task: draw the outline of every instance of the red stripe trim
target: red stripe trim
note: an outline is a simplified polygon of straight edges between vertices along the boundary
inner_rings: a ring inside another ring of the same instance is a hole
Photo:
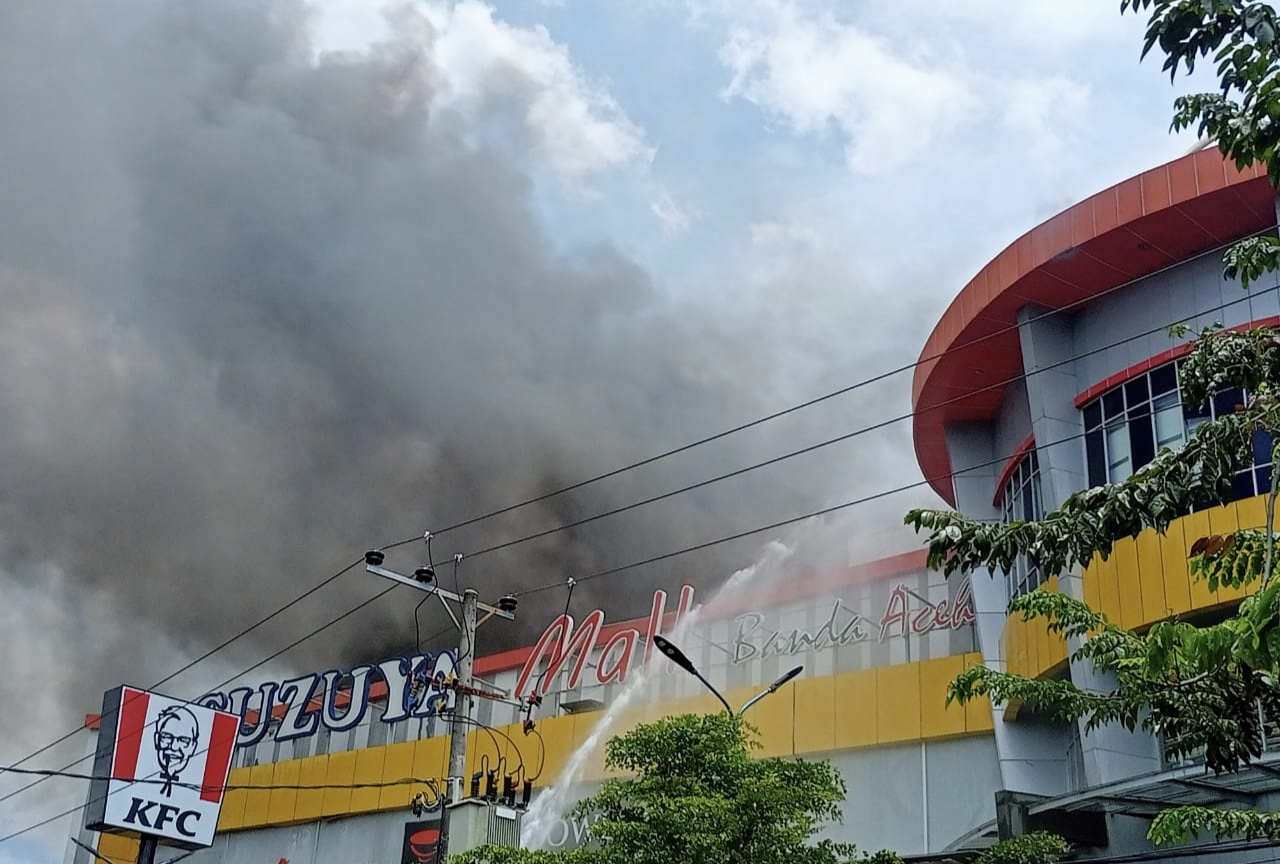
[[[927,561],[927,550],[923,548],[850,567],[838,573],[817,573],[802,577],[787,585],[752,592],[730,603],[721,603],[715,611],[717,615],[727,617],[746,611],[784,602],[792,602],[838,588],[893,578],[925,569]],[[532,653],[535,646],[531,645],[477,658],[473,666],[476,675],[485,675],[521,668]],[[643,637],[648,635],[648,617],[613,623],[601,628],[597,644],[603,645],[613,636],[625,629],[636,629]],[[386,682],[379,680],[370,684],[370,701],[384,700],[387,693]],[[100,718],[96,715],[86,715],[85,727],[91,729],[97,728]],[[257,723],[258,711],[249,711],[244,722],[251,727]],[[662,626],[666,630],[674,624],[675,612],[665,614]],[[282,704],[273,707],[273,717],[281,718],[287,708]],[[346,706],[350,694],[340,693],[336,702],[337,707]],[[320,699],[314,699],[307,710],[318,710],[321,704]]]
[[[1193,350],[1194,343],[1190,342],[1164,351],[1146,360],[1142,361],[1095,384],[1079,394],[1074,401],[1078,409],[1100,397],[1107,392],[1146,372],[1187,355]],[[1280,326],[1280,316],[1273,316],[1225,329],[1229,331],[1238,332],[1256,328]]]
[[[146,719],[149,703],[149,694],[130,688],[123,688],[120,707],[112,775],[113,779],[132,780],[136,778],[137,764],[146,724]]]
[[[1008,459],[996,484],[993,500],[993,505],[998,505],[1011,476],[1027,453],[1034,447],[1035,441],[1033,432],[1021,444]]]
[[[213,727],[210,733],[210,742],[206,757],[201,793],[201,800],[217,804],[222,798],[237,733],[238,719],[233,715],[217,712],[214,718]]]

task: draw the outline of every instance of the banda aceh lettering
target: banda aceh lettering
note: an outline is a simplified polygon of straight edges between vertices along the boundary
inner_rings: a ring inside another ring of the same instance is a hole
[[[386,698],[386,708],[379,721],[388,724],[433,716],[448,711],[457,692],[451,681],[456,664],[456,653],[448,650],[437,655],[427,653],[358,666],[345,673],[335,670],[304,675],[282,681],[205,694],[198,704],[240,716],[237,747],[252,747],[272,735],[277,742],[312,736],[322,727],[333,732],[348,731],[362,722],[372,701]],[[952,601],[928,602],[899,585],[892,588],[879,621],[869,620],[836,598],[824,623],[814,630],[766,628],[764,614],[749,611],[734,618],[734,641],[726,647],[733,663],[828,649],[874,638],[881,642],[893,637],[921,636],[937,630],[957,629],[975,620],[968,579],[962,581]],[[528,656],[518,676],[513,695],[517,700],[544,695],[560,674],[568,669],[568,689],[578,688],[590,665],[594,684],[623,683],[634,666],[649,662],[654,652],[653,640],[644,634],[660,634],[667,617],[668,593],[655,591],[647,628],[613,628],[605,640],[605,612],[597,609],[586,615],[576,627],[573,617],[562,615],[548,626]],[[694,609],[694,588],[684,585],[676,602],[671,630]]]
[[[846,607],[841,599],[836,599],[826,620],[817,630],[809,631],[797,628],[788,631],[763,629],[764,616],[758,613],[746,613],[735,618],[736,632],[731,651],[732,662],[736,663],[781,656],[791,656],[806,651],[818,651],[867,641],[870,637],[867,621],[857,612]],[[953,603],[944,598],[935,603],[917,601],[917,609],[910,606],[911,594],[902,586],[896,586],[891,592],[884,614],[874,626],[878,628],[877,642],[896,636],[922,636],[939,629],[958,629],[974,619],[970,584],[967,579],[962,582]]]

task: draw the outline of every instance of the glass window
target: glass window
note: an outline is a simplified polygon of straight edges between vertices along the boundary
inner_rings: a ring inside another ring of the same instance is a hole
[[[1045,517],[1037,453],[1033,447],[1023,458],[1011,474],[1001,494],[1000,504],[1003,521],[1007,523],[1018,521],[1036,521]],[[1021,555],[1015,563],[1012,572],[1006,574],[1010,600],[1034,589],[1045,581],[1039,567],[1027,555]]]
[[[1112,389],[1081,408],[1085,427],[1085,451],[1089,485],[1119,483],[1150,462],[1162,448],[1176,449],[1188,441],[1200,424],[1236,411],[1246,400],[1247,394],[1239,388],[1221,388],[1206,406],[1183,405],[1178,387],[1178,362],[1170,362]],[[1269,492],[1271,475],[1270,460],[1271,438],[1265,433],[1256,433],[1253,445],[1253,464],[1242,468],[1233,478],[1231,494],[1233,501]]]

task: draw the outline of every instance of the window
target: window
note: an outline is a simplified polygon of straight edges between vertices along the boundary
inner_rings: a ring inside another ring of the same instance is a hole
[[[1087,473],[1090,486],[1121,482],[1154,459],[1155,454],[1164,448],[1176,449],[1184,444],[1200,424],[1232,412],[1245,401],[1246,395],[1240,388],[1224,388],[1204,407],[1184,405],[1181,399],[1178,378],[1179,363],[1171,362],[1141,375],[1109,391],[1083,407]],[[1261,431],[1255,434],[1253,445],[1253,463],[1234,475],[1231,501],[1266,493],[1270,489],[1271,471],[1270,461],[1271,435]]]
[[[1002,519],[1006,524],[1018,521],[1036,521],[1044,518],[1044,506],[1042,497],[1037,453],[1033,447],[1019,463],[1010,476],[1001,496],[1000,502]],[[1034,589],[1046,581],[1040,568],[1024,554],[1019,556],[1011,572],[1007,574],[1009,597],[1013,599]]]

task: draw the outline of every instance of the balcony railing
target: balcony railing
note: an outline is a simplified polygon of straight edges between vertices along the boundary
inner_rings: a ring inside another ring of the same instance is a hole
[[[1262,728],[1262,752],[1280,752],[1280,717],[1270,716],[1264,711],[1260,702],[1254,705]],[[1167,769],[1203,764],[1204,760],[1204,748],[1200,747],[1183,756],[1172,756],[1167,745],[1168,739],[1162,735],[1160,741],[1162,762]]]

